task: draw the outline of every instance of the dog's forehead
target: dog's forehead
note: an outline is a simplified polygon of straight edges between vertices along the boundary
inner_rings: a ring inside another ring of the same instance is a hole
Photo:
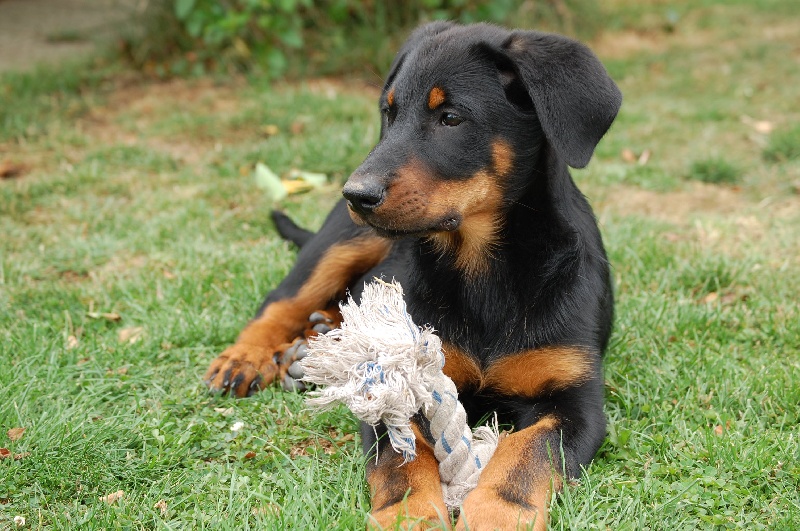
[[[485,75],[492,65],[480,51],[481,44],[493,44],[501,40],[500,29],[489,26],[479,26],[457,26],[437,34],[425,38],[419,42],[409,51],[389,88],[394,91],[394,95],[408,98],[427,97],[432,87],[451,88],[465,85],[472,88],[492,81]]]

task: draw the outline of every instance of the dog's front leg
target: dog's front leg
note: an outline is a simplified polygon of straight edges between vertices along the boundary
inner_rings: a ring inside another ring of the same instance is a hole
[[[543,531],[547,528],[548,510],[547,505],[553,491],[560,489],[562,482],[560,460],[560,435],[557,418],[548,415],[527,428],[503,438],[480,478],[478,485],[465,499],[456,529],[474,531],[532,529],[536,531]]]
[[[402,456],[393,450],[387,442],[388,437],[384,435],[378,443],[379,450],[376,458],[374,452],[368,457],[367,470],[367,478],[370,488],[372,510],[368,524],[369,529],[408,529],[450,529],[449,515],[444,502],[437,462],[433,449],[416,425],[411,424],[416,437],[417,455],[415,459],[404,464]],[[368,440],[372,428],[367,426],[363,431]]]

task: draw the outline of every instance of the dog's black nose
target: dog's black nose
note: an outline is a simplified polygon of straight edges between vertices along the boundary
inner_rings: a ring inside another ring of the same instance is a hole
[[[345,185],[342,191],[343,195],[347,200],[350,207],[357,212],[363,214],[368,213],[375,209],[382,204],[385,198],[385,188],[379,183],[361,180],[355,181],[351,179]]]

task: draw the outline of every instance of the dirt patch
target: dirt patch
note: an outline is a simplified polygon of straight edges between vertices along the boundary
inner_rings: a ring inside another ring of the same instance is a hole
[[[592,48],[598,56],[607,59],[622,59],[643,53],[661,53],[669,49],[669,43],[662,33],[631,30],[624,30],[616,32],[605,32],[592,43]]]
[[[622,185],[617,186],[607,192],[599,208],[602,211],[607,209],[613,213],[623,215],[640,215],[676,224],[683,224],[693,216],[705,214],[730,215],[743,212],[751,206],[750,202],[736,189],[700,183],[692,183],[691,187],[685,190],[665,192],[657,192],[641,189],[637,187]]]

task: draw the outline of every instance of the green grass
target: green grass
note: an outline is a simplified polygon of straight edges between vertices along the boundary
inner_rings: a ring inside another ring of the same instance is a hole
[[[708,183],[717,184],[732,184],[738,182],[742,173],[741,169],[731,163],[727,159],[720,157],[715,158],[703,159],[692,162],[690,166],[688,174],[688,178]]]
[[[795,125],[788,129],[773,132],[770,136],[768,144],[764,150],[763,155],[765,160],[775,162],[783,162],[800,159],[800,126]]]
[[[345,177],[368,151],[378,135],[374,90],[351,82],[267,86],[260,80],[193,80],[154,86],[124,74],[74,68],[0,77],[0,157],[27,164],[28,174],[0,182],[0,445],[23,458],[0,460],[0,530],[10,528],[17,514],[35,529],[359,529],[370,509],[355,421],[344,409],[318,415],[303,408],[303,398],[271,388],[246,401],[207,395],[200,380],[210,360],[235,338],[266,292],[291,268],[295,252],[277,237],[267,217],[271,205],[254,184],[251,165],[260,160],[280,174],[294,167],[330,174],[330,186],[286,200],[282,206],[304,225],[318,227]],[[551,522],[552,529],[797,529],[800,525],[800,316],[798,308],[800,199],[792,187],[800,178],[798,159],[784,156],[765,161],[762,154],[781,135],[756,132],[742,116],[773,122],[781,132],[800,120],[800,72],[785,59],[800,23],[786,16],[794,2],[729,3],[704,1],[698,9],[681,12],[671,31],[661,29],[662,8],[615,1],[619,31],[653,28],[658,46],[616,51],[605,61],[625,92],[623,111],[588,169],[574,174],[597,210],[617,281],[617,323],[606,361],[608,438],[584,477],[555,499]],[[697,182],[701,173],[724,174],[737,169],[737,188]],[[642,164],[621,159],[622,149],[653,154]],[[120,489],[126,495],[112,505],[99,499]],[[5,433],[16,426],[27,430],[14,442]],[[277,125],[278,135],[264,135],[264,125]]]

